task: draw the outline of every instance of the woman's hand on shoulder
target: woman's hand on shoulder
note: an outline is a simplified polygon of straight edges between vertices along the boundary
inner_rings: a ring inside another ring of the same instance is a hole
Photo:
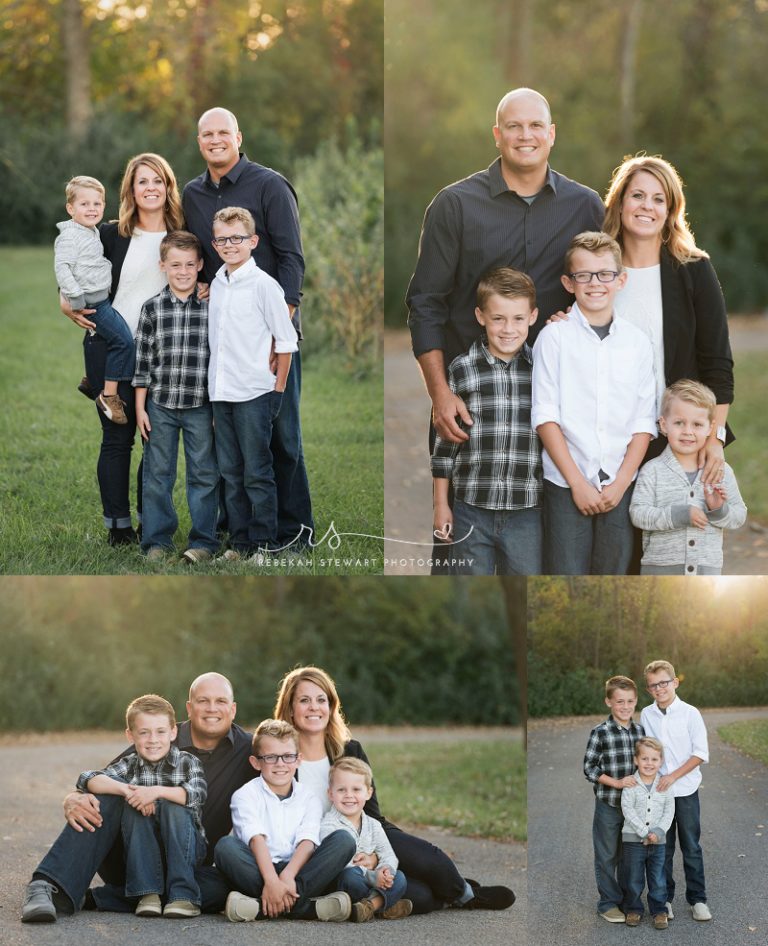
[[[73,310],[67,299],[60,293],[60,307],[63,314],[81,328],[86,329],[95,330],[96,326],[94,322],[90,321],[86,316],[94,313],[96,310],[91,308],[87,308],[80,310]]]
[[[552,315],[547,319],[545,324],[550,324],[555,323],[561,321],[569,321],[569,314],[571,310],[571,306],[568,306],[564,311],[560,310]]]

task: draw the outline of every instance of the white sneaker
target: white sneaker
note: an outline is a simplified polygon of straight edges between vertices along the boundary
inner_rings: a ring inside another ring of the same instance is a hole
[[[712,919],[712,915],[706,903],[700,902],[695,904],[691,907],[693,919],[697,921],[708,921]]]
[[[314,900],[318,920],[325,921],[346,921],[351,916],[352,904],[350,895],[343,891],[338,891]]]
[[[242,894],[236,891],[231,891],[227,898],[225,908],[225,914],[230,921],[235,922],[245,922],[255,920],[260,912],[260,904],[258,900]]]
[[[667,913],[668,920],[674,920],[674,915],[671,903],[667,901],[665,905]]]
[[[156,894],[147,894],[140,899],[135,909],[135,915],[145,917],[159,917],[163,914],[160,896]]]

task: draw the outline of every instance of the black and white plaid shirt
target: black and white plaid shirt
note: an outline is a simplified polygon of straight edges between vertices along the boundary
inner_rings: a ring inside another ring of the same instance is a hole
[[[451,479],[455,496],[466,503],[486,509],[511,510],[534,507],[540,504],[542,475],[541,450],[538,437],[531,425],[531,403],[532,353],[527,343],[516,357],[506,362],[491,355],[482,338],[473,343],[469,351],[453,360],[449,368],[449,384],[452,391],[462,398],[473,420],[472,426],[465,427],[470,440],[457,444],[436,437],[431,463],[433,477]]]
[[[646,735],[643,726],[631,720],[627,729],[620,725],[610,716],[591,731],[584,757],[583,770],[587,779],[593,783],[596,797],[614,807],[619,807],[621,803],[621,790],[597,782],[600,775],[605,774],[618,780],[635,773],[634,750],[637,740]]]
[[[208,402],[207,379],[209,359],[208,330],[208,301],[200,301],[194,291],[186,301],[179,300],[168,286],[142,306],[136,337],[136,359],[133,386],[148,388],[155,403],[169,409],[198,407]]]
[[[143,786],[183,787],[187,794],[186,807],[192,809],[198,827],[202,832],[202,809],[207,796],[207,785],[202,765],[199,759],[190,753],[180,750],[175,746],[171,746],[169,753],[157,763],[151,763],[144,760],[134,751],[118,759],[103,769],[83,772],[78,779],[77,786],[78,791],[88,792],[87,785],[90,779],[100,773],[127,784]]]

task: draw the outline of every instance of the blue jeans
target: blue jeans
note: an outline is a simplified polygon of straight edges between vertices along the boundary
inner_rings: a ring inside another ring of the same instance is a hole
[[[107,528],[129,528],[132,524],[130,501],[130,467],[136,427],[135,418],[135,392],[129,381],[121,381],[118,386],[118,393],[124,402],[128,424],[122,425],[113,423],[94,407],[102,429],[102,438],[97,467],[97,476],[103,509],[104,523]],[[93,391],[100,392],[104,387],[107,346],[105,340],[86,331],[83,344],[84,349],[85,372]],[[142,472],[140,464],[137,476],[137,509],[141,518],[142,502]]]
[[[405,876],[400,869],[396,871],[392,887],[387,889],[371,887],[359,867],[346,867],[335,881],[334,888],[348,892],[354,903],[379,893],[383,897],[384,903],[378,912],[388,908],[401,899],[405,894],[407,883]]]
[[[458,563],[452,568],[455,575],[541,575],[542,540],[541,510],[537,508],[514,510],[491,510],[468,504],[458,499],[453,499],[454,541],[451,550]]]
[[[218,513],[218,490],[219,478],[214,445],[211,404],[185,409],[169,409],[155,403],[150,397],[147,402],[151,430],[144,449],[143,472],[143,519],[142,548],[146,550],[155,546],[172,548],[178,520],[173,504],[173,490],[176,479],[179,433],[183,430],[183,442],[186,465],[186,494],[191,520],[188,547],[205,549],[213,553],[217,550],[216,525]]]
[[[666,913],[665,844],[644,845],[639,842],[623,842],[622,847],[622,874],[625,893],[623,908],[625,913],[633,912],[643,914],[642,896],[647,877],[649,913],[653,916]]]
[[[280,411],[273,425],[271,449],[277,492],[277,546],[281,548],[288,545],[304,530],[304,536],[299,543],[304,544],[309,535],[308,530],[314,530],[314,524],[308,480],[303,453],[300,414],[300,400],[302,371],[300,351],[295,351],[293,356]]]
[[[202,836],[196,825],[192,811],[185,806],[161,799],[157,801],[155,815],[145,816],[128,805],[124,805],[121,824],[126,856],[126,876],[125,897],[141,897],[148,894],[164,895],[167,901],[187,900],[199,906],[201,902],[200,889],[195,879],[195,867],[204,859],[206,847]]]
[[[700,807],[698,791],[690,795],[675,798],[675,816],[666,837],[666,847],[665,870],[667,895],[665,899],[671,903],[674,897],[675,885],[673,874],[673,860],[677,836],[682,854],[686,884],[686,900],[689,905],[707,901],[702,850],[700,844]]]
[[[296,877],[296,886],[299,896],[287,916],[301,918],[311,918],[314,914],[314,906],[310,900],[333,890],[335,879],[355,854],[356,847],[354,839],[346,830],[339,829],[324,839],[298,873]],[[230,835],[219,840],[215,849],[215,864],[229,881],[234,889],[250,897],[259,898],[263,890],[264,882],[255,859],[249,847],[234,836]],[[288,861],[283,861],[274,864],[278,875],[287,867]]]
[[[602,914],[613,907],[619,907],[623,900],[622,881],[619,869],[622,849],[621,834],[623,823],[623,815],[621,809],[596,798],[592,828],[595,874],[599,897],[597,911]]]
[[[131,380],[134,374],[135,360],[135,345],[133,336],[126,322],[107,299],[95,305],[95,312],[88,317],[95,323],[97,333],[106,343],[107,348],[104,374],[105,380],[116,381]]]
[[[235,549],[246,554],[261,549],[278,548],[278,507],[276,477],[270,443],[272,439],[274,422],[282,408],[283,395],[273,391],[245,402],[213,402],[216,452],[221,476],[224,482],[224,497],[231,543]]]
[[[633,483],[626,491],[619,504],[609,512],[586,516],[582,514],[573,502],[570,489],[558,486],[545,479],[543,506],[544,538],[544,570],[547,575],[623,575],[627,573],[633,552],[633,529],[629,516],[629,507],[633,490]]]

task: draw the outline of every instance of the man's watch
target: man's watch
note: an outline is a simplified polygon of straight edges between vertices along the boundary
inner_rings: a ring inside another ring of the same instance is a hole
[[[726,441],[726,426],[718,426],[716,429],[716,437],[724,446]]]

